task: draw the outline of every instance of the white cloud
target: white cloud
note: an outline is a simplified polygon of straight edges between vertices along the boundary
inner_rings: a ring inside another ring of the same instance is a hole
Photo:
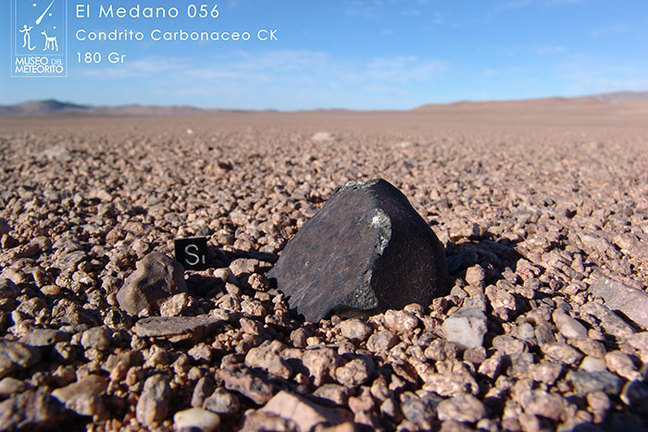
[[[416,96],[422,88],[428,88],[451,66],[447,62],[436,59],[425,59],[414,56],[377,57],[364,60],[334,56],[324,51],[294,50],[279,50],[253,53],[243,51],[210,57],[200,60],[177,57],[166,58],[149,57],[112,68],[84,72],[85,76],[141,82],[146,87],[149,81],[164,82],[169,92],[195,101],[201,98],[210,98],[225,102],[212,102],[210,106],[254,107],[258,100],[277,100],[275,107],[286,109],[313,107],[314,103],[322,107],[351,106],[363,103],[387,107],[395,105],[390,96]],[[190,102],[204,105],[202,102]]]

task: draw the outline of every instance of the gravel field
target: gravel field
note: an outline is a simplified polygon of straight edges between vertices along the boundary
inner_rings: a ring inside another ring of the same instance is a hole
[[[639,105],[502,106],[460,105],[406,112],[213,113],[205,116],[128,118],[62,117],[0,119],[0,430],[180,430],[313,431],[394,430],[648,431],[648,205],[648,126],[642,124],[647,111]],[[428,304],[416,304],[370,316],[333,316],[318,323],[305,323],[290,312],[284,297],[265,278],[288,241],[340,185],[382,177],[401,190],[443,243],[450,273],[451,293]],[[173,260],[173,238],[206,235],[214,269],[183,272]],[[144,313],[116,294],[124,286],[148,287],[158,281],[163,289]]]

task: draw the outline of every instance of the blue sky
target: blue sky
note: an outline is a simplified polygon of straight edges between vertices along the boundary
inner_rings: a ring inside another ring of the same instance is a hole
[[[116,105],[135,103],[245,109],[279,109],[283,110],[329,108],[374,109],[408,109],[422,104],[470,100],[514,99],[553,96],[571,96],[619,90],[648,90],[648,0],[494,0],[472,1],[442,0],[210,0],[187,1],[121,0],[68,0],[68,78],[10,78],[10,52],[0,50],[0,104],[50,98],[87,104]],[[150,32],[155,28],[165,31],[249,31],[251,41],[169,42],[150,40]],[[130,8],[134,5],[176,7],[180,15],[174,19],[97,18],[99,5]],[[76,31],[106,31],[139,30],[146,36],[144,41],[93,42],[76,40]],[[43,10],[51,0],[3,0],[0,6],[0,47],[10,47],[11,30],[9,8],[11,1],[34,3],[34,9]],[[217,6],[218,18],[190,19],[186,16],[188,4]],[[102,65],[77,64],[77,52],[102,52]],[[277,41],[256,41],[258,29],[276,29]],[[76,4],[90,4],[91,18],[75,17]],[[110,65],[106,58],[111,51],[127,55],[123,64]]]

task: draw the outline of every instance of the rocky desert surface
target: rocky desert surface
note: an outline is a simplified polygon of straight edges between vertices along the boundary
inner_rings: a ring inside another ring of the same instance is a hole
[[[537,102],[429,105],[409,112],[223,112],[181,117],[123,117],[55,116],[0,119],[0,430],[309,431],[395,430],[492,431],[639,431],[648,429],[648,154],[647,104],[546,100]],[[368,316],[332,316],[317,323],[306,323],[290,311],[285,298],[265,278],[288,241],[340,185],[382,177],[401,190],[443,243],[450,273],[450,295]],[[207,236],[213,269],[186,272],[172,258],[175,237]],[[132,297],[117,294],[124,287],[147,289],[159,289],[144,311]]]

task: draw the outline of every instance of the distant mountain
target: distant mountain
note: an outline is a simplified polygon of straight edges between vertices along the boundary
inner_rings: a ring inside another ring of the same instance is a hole
[[[579,99],[585,99],[596,100],[609,103],[620,103],[635,102],[648,101],[648,91],[642,92],[621,91],[617,92],[614,92],[597,94],[593,95],[583,96]]]
[[[648,92],[636,92],[625,91],[621,92],[616,92],[596,94],[570,98],[562,97],[552,97],[532,99],[508,100],[476,101],[462,101],[446,104],[426,104],[412,109],[418,111],[436,110],[442,108],[471,109],[482,109],[487,108],[491,109],[524,108],[533,108],[538,109],[562,107],[566,108],[596,104],[616,104],[648,101]]]
[[[132,116],[154,116],[177,115],[187,115],[208,112],[205,110],[189,106],[154,106],[130,105],[112,107],[102,106],[81,105],[68,102],[63,102],[55,100],[44,100],[42,101],[31,101],[13,105],[0,106],[0,116],[40,116],[68,114],[73,115]]]
[[[158,116],[189,115],[228,111],[232,112],[241,110],[202,109],[190,106],[146,106],[140,105],[106,106],[83,105],[49,99],[51,100],[33,101],[10,105],[0,106],[0,117],[21,116],[76,115],[109,116]],[[416,111],[447,111],[460,110],[464,111],[503,110],[515,110],[519,109],[542,110],[559,108],[570,109],[589,106],[648,102],[648,91],[642,92],[619,91],[619,92],[604,93],[570,98],[558,97],[516,100],[492,101],[462,101],[446,104],[427,104],[412,109]],[[311,110],[326,112],[345,112],[344,108],[333,110]]]
[[[0,115],[8,116],[11,115],[23,115],[27,116],[34,115],[38,115],[46,113],[69,112],[81,112],[90,109],[92,107],[62,102],[50,99],[51,100],[35,101],[31,101],[13,105],[5,106],[0,106]]]

